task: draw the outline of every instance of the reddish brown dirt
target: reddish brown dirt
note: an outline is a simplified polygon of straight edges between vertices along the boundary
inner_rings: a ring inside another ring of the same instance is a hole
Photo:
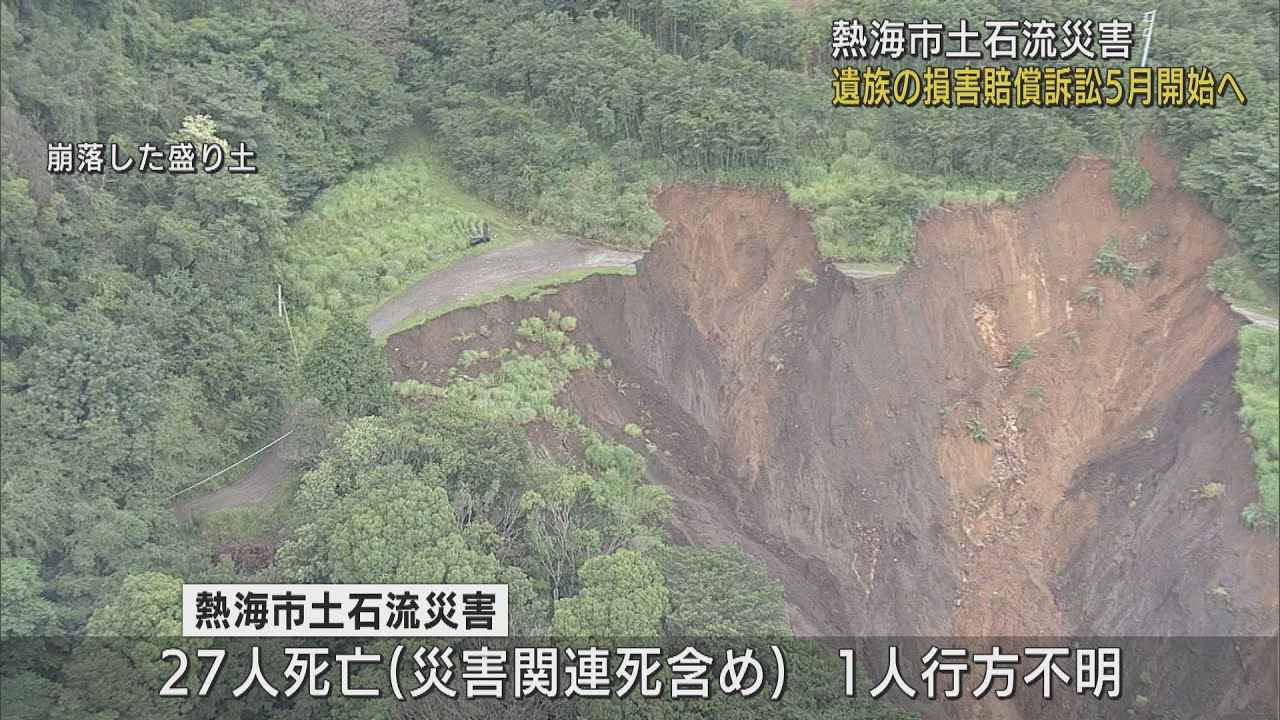
[[[1204,284],[1204,268],[1224,249],[1226,231],[1195,199],[1174,189],[1176,167],[1146,144],[1142,156],[1156,183],[1147,205],[1122,212],[1109,193],[1109,165],[1099,159],[1077,159],[1051,190],[1017,207],[947,207],[930,212],[918,225],[917,263],[893,277],[854,281],[818,259],[807,218],[778,195],[723,188],[668,188],[655,197],[667,228],[634,277],[592,278],[534,303],[505,302],[454,313],[388,340],[387,353],[397,376],[439,379],[461,349],[448,339],[486,324],[491,348],[508,343],[513,322],[551,307],[579,318],[578,341],[592,343],[614,362],[611,372],[577,378],[564,398],[591,425],[624,442],[623,424],[640,422],[657,448],[649,474],[676,498],[675,534],[698,544],[738,543],[785,583],[790,621],[799,633],[831,635],[1274,635],[1277,631],[1278,541],[1241,528],[1240,509],[1256,497],[1247,443],[1239,432],[1231,377],[1237,321]],[[1113,235],[1126,258],[1144,268],[1130,288],[1092,273],[1098,249]],[[1192,492],[1211,480],[1227,486],[1222,498],[1198,501]],[[1035,356],[1014,368],[1010,357],[1025,344]],[[1096,288],[1103,302],[1087,302],[1088,286]],[[1160,225],[1163,237],[1143,239]]]

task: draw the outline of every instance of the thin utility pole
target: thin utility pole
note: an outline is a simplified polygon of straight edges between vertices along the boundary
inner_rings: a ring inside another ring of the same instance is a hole
[[[1144,47],[1141,65],[1145,67],[1148,63],[1148,58],[1157,10],[1153,9],[1143,14],[1143,19],[1146,24],[1146,28],[1144,36]]]

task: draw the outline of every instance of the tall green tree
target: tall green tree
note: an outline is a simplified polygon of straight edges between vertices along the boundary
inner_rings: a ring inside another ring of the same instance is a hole
[[[659,624],[669,605],[669,593],[656,562],[632,550],[618,550],[612,554],[593,558],[584,562],[579,572],[583,587],[577,596],[559,599],[555,605],[553,628],[556,635],[565,637],[630,638],[656,637],[659,632]]]
[[[478,516],[460,515],[446,487],[450,477],[470,477],[491,461],[487,447],[474,439],[451,448],[442,443],[429,415],[408,412],[390,418],[366,417],[353,421],[324,456],[317,468],[303,475],[293,515],[298,518],[277,555],[276,572],[295,582],[500,582],[509,584],[512,626],[527,634],[540,630],[546,611],[529,576],[509,559],[500,560],[496,553],[504,546],[494,525]],[[468,471],[474,457],[477,466]],[[459,427],[448,420],[446,426]]]
[[[736,546],[705,548],[683,546],[664,549],[658,556],[669,593],[671,608],[664,621],[664,633],[674,637],[781,637],[789,634],[781,583],[768,577],[764,570]]]
[[[34,636],[57,631],[57,607],[44,596],[44,582],[39,576],[36,566],[28,560],[9,557],[0,562],[0,638],[9,639],[15,637]]]

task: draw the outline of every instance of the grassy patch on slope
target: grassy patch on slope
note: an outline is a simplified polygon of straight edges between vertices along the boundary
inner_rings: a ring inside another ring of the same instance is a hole
[[[470,253],[481,252],[520,237],[526,228],[517,218],[465,192],[448,177],[445,163],[429,141],[416,139],[408,141],[402,151],[376,166],[357,173],[324,193],[306,215],[291,228],[285,247],[282,274],[300,333],[307,338],[311,329],[323,326],[335,310],[350,309],[362,316],[425,275]],[[489,221],[495,240],[473,249],[467,245],[467,223]]]

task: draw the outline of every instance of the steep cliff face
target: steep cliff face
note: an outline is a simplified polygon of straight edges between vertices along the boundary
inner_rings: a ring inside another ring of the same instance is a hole
[[[690,543],[739,543],[785,583],[792,623],[800,633],[1005,635],[1116,634],[1273,634],[1277,631],[1277,542],[1241,529],[1238,512],[1254,493],[1247,442],[1239,433],[1230,381],[1237,321],[1205,287],[1203,272],[1227,242],[1224,228],[1194,200],[1174,188],[1174,167],[1147,145],[1142,153],[1156,185],[1146,205],[1123,212],[1109,194],[1109,165],[1098,159],[1077,159],[1051,190],[1017,207],[951,207],[934,210],[918,224],[917,262],[894,275],[859,280],[818,259],[807,218],[779,195],[724,188],[669,187],[655,198],[668,227],[633,277],[593,278],[536,303],[505,302],[458,312],[390,339],[387,350],[398,377],[430,375],[451,363],[445,338],[483,323],[502,327],[552,305],[579,318],[578,340],[592,343],[614,362],[610,376],[576,379],[564,399],[594,426],[623,440],[622,424],[645,417],[655,446],[649,471],[677,500],[675,532]],[[1221,497],[1201,500],[1196,491],[1211,481],[1224,484]],[[1097,274],[1096,259],[1106,246],[1115,274]]]

